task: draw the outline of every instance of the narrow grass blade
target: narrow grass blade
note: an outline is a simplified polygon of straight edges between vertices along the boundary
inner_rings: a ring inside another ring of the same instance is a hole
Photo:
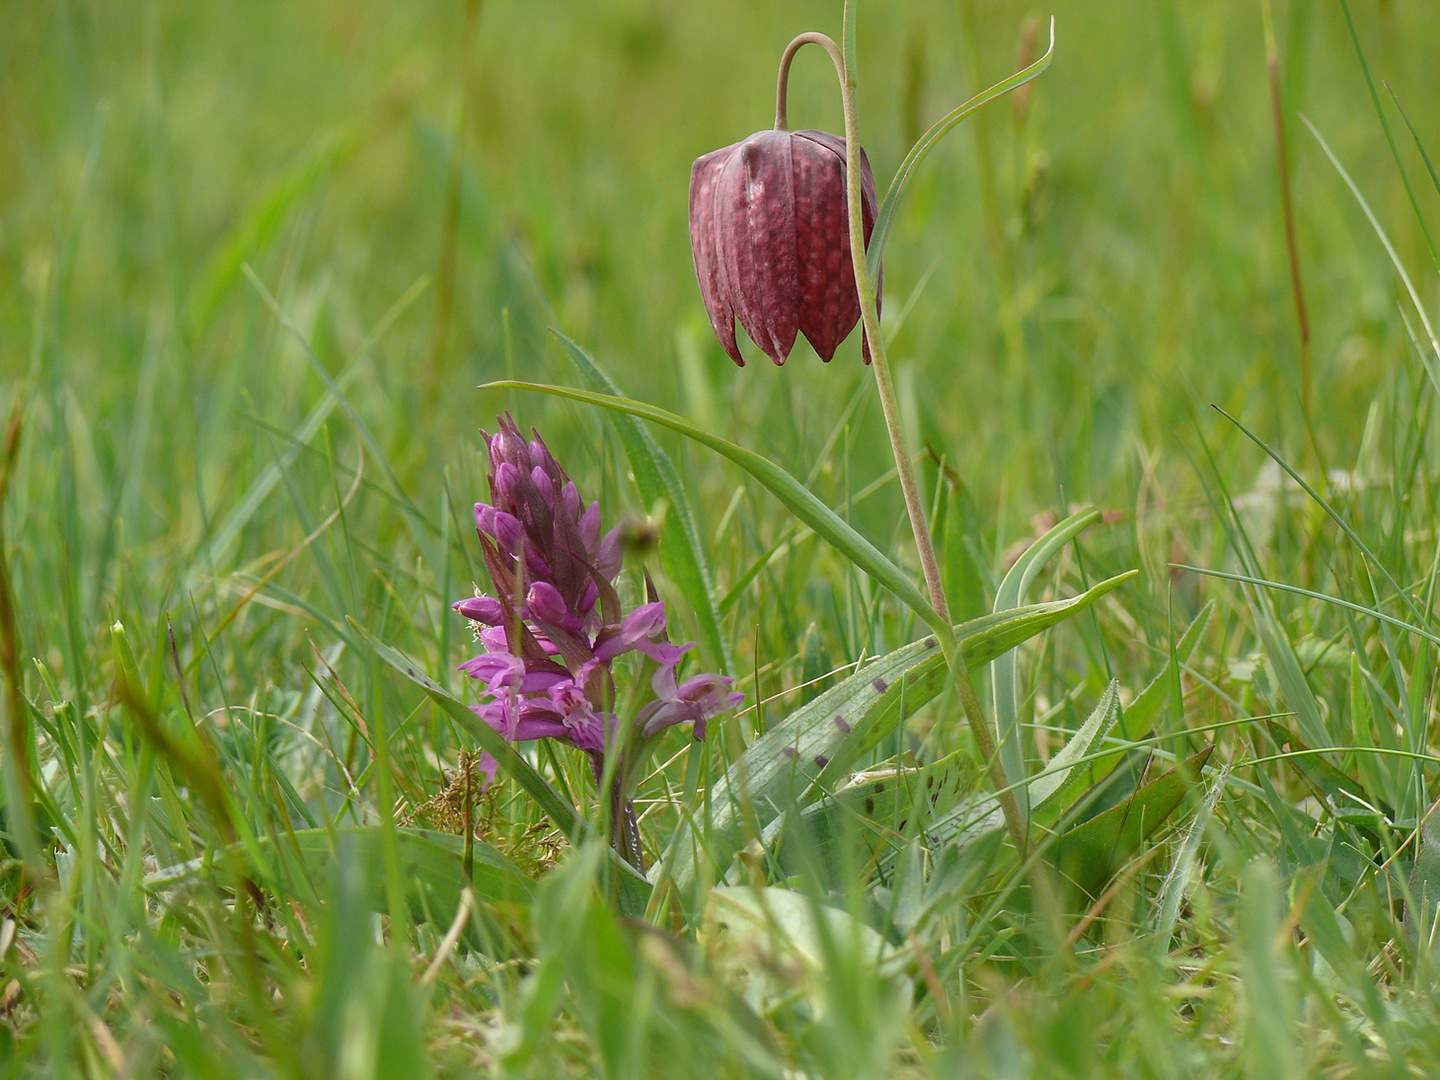
[[[1367,62],[1363,53],[1349,7],[1348,0],[1341,0],[1341,5],[1355,52],[1361,67],[1372,102],[1411,205],[1435,266],[1440,271],[1440,259],[1418,203],[1386,117]]]
[[[307,359],[312,369],[330,394],[337,399],[355,431],[383,470],[394,498],[411,524],[421,526],[430,536],[439,535],[440,528],[428,519],[407,495],[395,472],[389,456],[315,352],[309,341],[252,268],[247,264],[240,267],[261,298],[286,330],[294,339]],[[417,530],[416,541],[423,542],[423,535]]]
[[[663,498],[670,507],[663,524],[659,556],[666,573],[681,591],[687,605],[699,624],[701,643],[708,657],[720,665],[723,672],[734,673],[735,667],[726,638],[722,635],[714,599],[714,586],[700,526],[687,493],[673,462],[652,435],[630,415],[612,411],[609,416],[623,445],[643,501],[651,506]],[[620,388],[587,352],[562,333],[552,330],[581,374],[595,391],[623,398]]]
[[[240,501],[230,510],[211,534],[204,564],[207,571],[220,561],[281,479],[283,470],[287,469],[313,437],[319,432],[340,399],[340,395],[328,389],[298,427],[287,438],[288,445],[277,462],[271,463],[256,477]],[[427,285],[428,279],[422,277],[412,284],[390,307],[355,351],[352,362],[334,379],[335,388],[342,394],[358,374],[370,351]]]
[[[352,133],[326,140],[302,157],[255,202],[212,254],[198,277],[188,303],[186,330],[192,343],[206,331],[226,291],[241,277],[242,267],[274,239],[287,214],[295,203],[315,190],[334,168],[362,144],[360,139]]]
[[[1176,563],[1174,568],[1222,580],[1227,580],[1252,586],[1299,596],[1333,605],[1382,622],[1440,646],[1440,635],[1375,609],[1343,599],[1301,587],[1253,576]]]
[[[1112,679],[1092,713],[1061,750],[1051,758],[1044,774],[1025,787],[1031,805],[1037,809],[1060,794],[1073,782],[1075,763],[1089,752],[1090,748],[1105,736],[1119,717],[1119,680]]]
[[[1002,580],[997,592],[994,609],[997,614],[1020,606],[1029,587],[1048,561],[1101,515],[1092,509],[1074,514],[1054,526],[1022,553]],[[992,668],[993,703],[1000,759],[1009,785],[1017,785],[1025,778],[1026,770],[1018,726],[1019,697],[1015,679],[1016,659],[1012,652],[996,659]],[[1016,799],[1022,814],[1029,816],[1028,796],[1024,789],[1016,789]]]
[[[1162,707],[1174,690],[1177,665],[1183,668],[1194,652],[1216,606],[1213,600],[1207,602],[1176,641],[1162,668],[1124,710],[1124,725],[1123,738],[1133,742],[1149,735]],[[1102,780],[1125,756],[1125,751],[1116,751],[1113,756],[1097,759],[1089,771],[1094,781]]]
[[[566,387],[507,380],[484,384],[479,389],[523,389],[554,395],[620,412],[663,425],[721,454],[752,476],[808,526],[928,622],[938,618],[911,578],[824,504],[791,474],[762,456],[701,429],[676,414],[637,401]]]
[[[1325,140],[1307,117],[1301,114],[1301,119],[1319,143],[1322,149],[1347,185],[1376,233],[1401,279],[1421,321],[1434,354],[1440,361],[1440,344],[1427,312],[1407,271],[1397,254],[1387,234],[1359,189]],[[1433,365],[1427,359],[1425,365],[1432,382],[1440,394],[1440,378]]]
[[[1407,606],[1418,621],[1425,621],[1421,611],[1409,594],[1396,580],[1388,568],[1364,541],[1353,527],[1282,457],[1268,444],[1237,419],[1218,406],[1211,406],[1234,425],[1280,467],[1330,518],[1383,576],[1398,598]]]
[[[1229,767],[1225,766],[1213,779],[1188,830],[1161,888],[1154,922],[1156,947],[1163,952],[1168,952],[1181,904],[1186,894],[1200,844],[1229,777]]]
[[[1437,176],[1435,168],[1414,126],[1393,90],[1388,83],[1384,83],[1412,138],[1436,190],[1440,193],[1440,176]]]
[[[1310,745],[1323,746],[1332,744],[1319,705],[1282,622],[1276,613],[1267,590],[1251,587],[1244,592],[1251,611],[1255,631],[1286,701],[1294,712],[1302,736]],[[1205,445],[1214,486],[1201,474],[1213,511],[1226,532],[1232,547],[1249,577],[1263,582],[1258,558],[1206,444]]]

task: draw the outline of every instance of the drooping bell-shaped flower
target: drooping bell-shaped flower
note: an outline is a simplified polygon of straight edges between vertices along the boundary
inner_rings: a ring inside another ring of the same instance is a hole
[[[737,364],[744,365],[733,326],[736,318],[755,342],[778,366],[787,358],[799,332],[827,363],[861,317],[852,261],[846,193],[846,148],[844,138],[811,129],[794,132],[776,128],[698,158],[691,169],[689,220],[693,254],[702,297],[718,340]],[[870,165],[861,151],[862,215],[865,239],[868,245],[877,211],[876,190]],[[863,351],[869,363],[868,342]]]

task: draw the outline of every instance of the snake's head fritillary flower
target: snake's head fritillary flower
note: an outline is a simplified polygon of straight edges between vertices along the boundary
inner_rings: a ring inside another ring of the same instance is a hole
[[[736,363],[744,366],[733,325],[737,318],[755,343],[779,366],[788,357],[798,334],[803,334],[825,362],[861,319],[852,261],[846,191],[846,148],[844,138],[818,131],[768,130],[696,159],[691,172],[689,218],[693,255],[702,298],[720,343]],[[868,245],[877,212],[876,191],[870,164],[861,151],[862,215],[865,239]],[[868,342],[863,353],[869,363]]]

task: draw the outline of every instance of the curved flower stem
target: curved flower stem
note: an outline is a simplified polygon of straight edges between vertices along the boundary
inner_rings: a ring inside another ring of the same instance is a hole
[[[809,32],[799,35],[790,42],[782,55],[777,78],[777,97],[775,130],[780,131],[788,130],[788,83],[790,68],[795,55],[803,45],[812,43],[822,46],[830,55],[839,73],[844,72],[844,63],[843,56],[835,42],[826,35],[816,32]]]
[[[786,92],[789,68],[795,52],[806,43],[820,44],[831,57],[841,84],[845,129],[847,198],[852,260],[859,296],[863,325],[869,344],[882,411],[930,599],[931,609],[916,612],[927,622],[938,641],[981,759],[985,761],[1013,842],[1023,859],[1027,849],[1027,830],[997,754],[995,741],[953,630],[923,503],[911,464],[876,305],[876,291],[867,263],[863,226],[858,113],[854,72],[838,45],[828,36],[814,32],[800,35],[791,42],[782,57],[777,90],[777,130],[786,128]]]

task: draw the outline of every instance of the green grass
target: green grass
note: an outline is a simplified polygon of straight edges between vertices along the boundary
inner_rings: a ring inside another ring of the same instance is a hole
[[[1134,568],[1140,573],[1011,653],[1032,795],[1073,733],[1112,722],[1037,819],[1043,859],[1067,871],[1039,896],[997,830],[966,830],[988,807],[963,720],[904,609],[733,463],[663,427],[643,428],[672,461],[714,576],[715,635],[685,611],[683,566],[664,551],[647,562],[680,627],[748,696],[703,745],[670,733],[637,794],[645,852],[680,883],[651,894],[578,825],[566,836],[532,792],[600,827],[587,761],[566,748],[525,750],[536,778],[508,777],[471,806],[479,839],[466,845],[462,754],[476,745],[446,698],[475,699],[454,669],[473,646],[447,604],[485,581],[469,505],[486,496],[480,428],[505,407],[538,428],[609,522],[662,509],[609,413],[574,400],[475,385],[508,378],[589,388],[552,326],[591,354],[621,389],[775,461],[919,580],[872,380],[852,339],[826,368],[803,345],[777,370],[751,345],[737,370],[712,338],[694,280],[685,221],[689,162],[771,123],[775,62],[794,33],[840,30],[838,2],[77,4],[0,2],[0,408],[24,420],[5,488],[3,561],[16,620],[0,619],[7,701],[5,860],[0,866],[0,1076],[1176,1076],[1426,1075],[1440,1055],[1433,921],[1440,843],[1436,822],[1437,484],[1436,354],[1367,214],[1298,115],[1308,117],[1362,193],[1431,312],[1438,279],[1420,220],[1440,229],[1440,195],[1384,80],[1432,156],[1440,153],[1439,20],[1425,0],[1350,0],[1357,32],[1420,215],[1389,149],[1339,4],[1278,0],[1275,12],[1301,263],[1313,335],[1314,400],[1305,416],[1259,8],[1226,0],[1056,4],[1057,56],[1020,109],[1004,98],[950,136],[920,169],[885,250],[886,314],[903,413],[918,445],[956,619],[987,616],[1022,549],[1080,506],[1106,513],[1042,564],[1023,602],[1059,601]],[[1023,20],[1052,11],[1010,3],[864,0],[859,25],[861,131],[881,185],[932,119],[1015,68]],[[841,112],[828,64],[804,52],[791,82],[792,121],[837,131]],[[874,737],[842,740],[828,717],[841,697]],[[427,695],[370,644],[396,648],[434,682]],[[779,769],[791,736],[837,762]],[[627,605],[644,596],[638,558],[620,579]],[[878,691],[861,659],[910,675]],[[1203,776],[1163,773],[1213,745]]]

